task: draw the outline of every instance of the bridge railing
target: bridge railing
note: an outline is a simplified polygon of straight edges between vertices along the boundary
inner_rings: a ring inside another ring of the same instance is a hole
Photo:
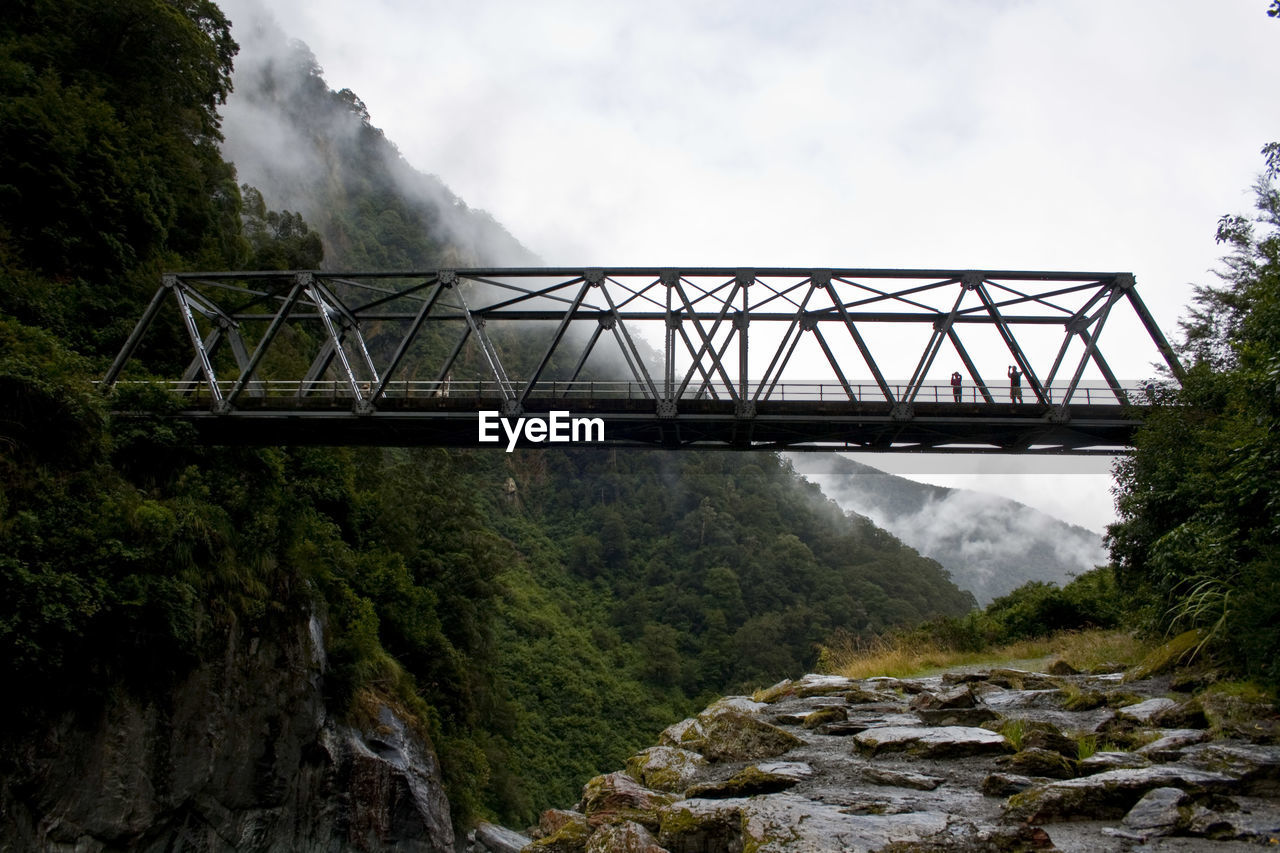
[[[858,402],[887,402],[879,384],[871,382],[846,385],[827,381],[787,381],[762,390],[759,383],[749,383],[746,389],[748,400],[760,392],[759,401],[776,402],[836,403],[849,401],[850,391]],[[402,380],[387,382],[381,397],[393,399],[428,400],[432,399],[489,400],[498,406],[511,392],[493,380],[460,380],[438,381]],[[543,380],[529,394],[531,400],[636,400],[655,399],[648,385],[635,381],[579,380]],[[250,398],[283,399],[352,400],[357,397],[348,381],[254,380],[246,384],[245,390]],[[966,383],[957,388],[944,381],[923,384],[914,398],[917,403],[992,405],[1014,403],[1010,387],[981,387]],[[1127,383],[1120,386],[1120,395],[1106,382],[1085,382],[1076,387],[1071,402],[1077,405],[1116,405],[1145,402],[1152,388],[1148,383]],[[204,380],[157,382],[169,392],[202,407],[211,401],[210,388]],[[739,388],[715,381],[697,389],[691,385],[679,399],[732,401]],[[1046,387],[1046,396],[1052,404],[1061,401],[1069,386],[1066,382]],[[907,380],[887,383],[895,398],[901,399],[910,386]],[[236,380],[221,380],[216,384],[225,396],[236,384]],[[374,392],[370,382],[358,385],[359,396],[366,399]],[[1030,389],[1023,387],[1020,403],[1036,403]]]

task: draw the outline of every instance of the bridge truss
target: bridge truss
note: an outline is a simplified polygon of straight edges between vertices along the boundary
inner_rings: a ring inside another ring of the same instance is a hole
[[[208,442],[479,446],[478,411],[495,410],[510,419],[567,411],[604,420],[605,443],[666,446],[970,452],[1103,453],[1126,446],[1141,417],[1142,385],[1120,381],[1100,348],[1104,330],[1122,327],[1115,337],[1127,351],[1142,345],[1178,379],[1183,370],[1127,273],[763,268],[530,268],[338,273],[313,271],[168,273],[103,380],[107,387],[142,380],[137,355],[149,329],[175,319],[191,350],[186,371],[162,380],[181,401],[179,414]],[[1020,374],[1018,395],[1010,385],[1009,368]]]

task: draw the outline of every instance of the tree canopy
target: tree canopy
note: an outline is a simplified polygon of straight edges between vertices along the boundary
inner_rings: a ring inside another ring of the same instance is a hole
[[[1134,454],[1117,466],[1117,506],[1120,520],[1108,533],[1121,584],[1145,602],[1154,623],[1164,629],[1202,628],[1209,637],[1209,646],[1247,673],[1280,683],[1280,420],[1280,190],[1280,145],[1273,143],[1262,148],[1267,168],[1255,186],[1255,214],[1224,216],[1218,224],[1217,239],[1229,248],[1218,284],[1198,287],[1184,330],[1183,356],[1191,363],[1182,388],[1157,390],[1155,405],[1137,439]]]

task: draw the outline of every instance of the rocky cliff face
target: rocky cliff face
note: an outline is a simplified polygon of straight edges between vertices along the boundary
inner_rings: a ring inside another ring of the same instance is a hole
[[[449,808],[432,745],[412,730],[387,705],[376,706],[377,724],[357,729],[333,721],[321,694],[325,665],[320,621],[302,612],[283,630],[258,639],[237,628],[227,632],[224,654],[202,664],[171,689],[143,698],[120,691],[91,719],[71,715],[51,722],[37,735],[8,742],[0,791],[0,850],[95,851],[109,850],[150,851],[448,851],[454,847]]]

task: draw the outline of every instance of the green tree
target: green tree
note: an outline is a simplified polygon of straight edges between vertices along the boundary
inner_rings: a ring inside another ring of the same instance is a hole
[[[1117,507],[1120,521],[1109,529],[1109,543],[1123,589],[1146,594],[1154,604],[1151,619],[1163,629],[1198,627],[1210,633],[1211,645],[1247,673],[1280,682],[1280,388],[1280,194],[1275,184],[1280,174],[1280,144],[1264,146],[1267,169],[1255,186],[1256,212],[1252,217],[1226,216],[1219,223],[1216,239],[1230,247],[1218,285],[1198,287],[1184,333],[1183,355],[1191,364],[1181,388],[1160,390],[1145,425],[1135,440],[1135,453],[1117,465]]]

